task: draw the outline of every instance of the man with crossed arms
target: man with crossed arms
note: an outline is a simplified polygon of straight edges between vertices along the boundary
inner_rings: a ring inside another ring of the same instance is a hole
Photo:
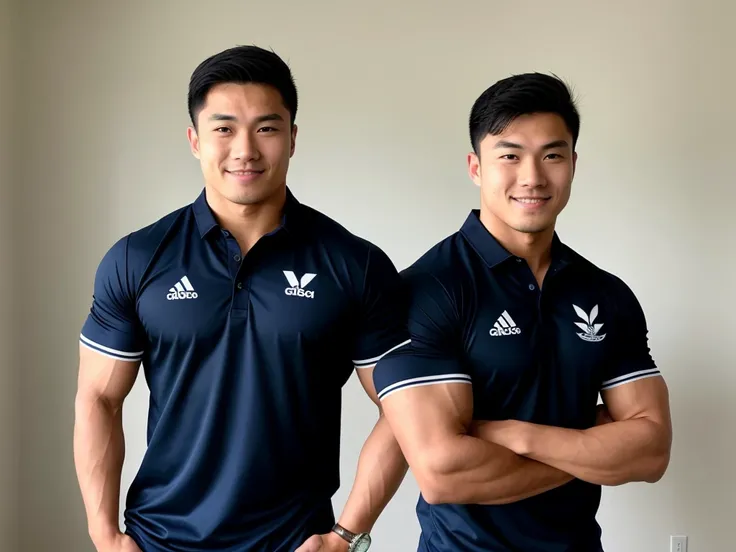
[[[601,552],[601,530],[595,519],[603,485],[618,485],[634,481],[655,482],[661,478],[669,461],[671,430],[667,387],[649,353],[645,316],[633,293],[621,280],[593,265],[561,242],[555,232],[556,218],[568,202],[577,156],[575,148],[581,122],[566,84],[551,76],[528,74],[507,78],[490,87],[477,100],[471,112],[470,129],[473,151],[468,157],[469,175],[481,191],[481,208],[470,213],[461,230],[439,243],[402,274],[410,304],[409,324],[411,344],[384,357],[375,368],[374,382],[386,417],[421,489],[417,510],[422,532],[418,549],[423,552]],[[599,394],[608,410],[596,408]]]

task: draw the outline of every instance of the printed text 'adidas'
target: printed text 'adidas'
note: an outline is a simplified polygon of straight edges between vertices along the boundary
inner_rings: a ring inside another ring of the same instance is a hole
[[[198,295],[186,275],[185,275],[176,283],[174,287],[170,288],[166,298],[169,300],[197,299]]]
[[[521,329],[518,327],[510,316],[507,311],[503,311],[503,312],[490,331],[490,336],[502,336],[517,335],[521,333]]]

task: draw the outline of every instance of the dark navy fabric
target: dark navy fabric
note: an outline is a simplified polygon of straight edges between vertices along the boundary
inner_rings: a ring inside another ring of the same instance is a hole
[[[93,304],[80,338],[82,344],[112,358],[141,362],[150,391],[147,452],[127,496],[126,529],[145,552],[174,551],[233,551],[291,552],[311,534],[328,532],[335,521],[330,499],[339,486],[339,456],[341,390],[355,367],[372,366],[385,352],[409,341],[397,293],[401,279],[390,260],[378,247],[354,235],[329,218],[300,203],[288,192],[281,226],[258,241],[242,259],[237,241],[217,224],[203,192],[195,202],[116,242],[100,263],[95,280]]]
[[[472,384],[475,420],[513,419],[560,427],[584,429],[594,425],[599,391],[659,373],[649,353],[646,324],[642,310],[631,290],[618,278],[598,268],[554,238],[551,265],[541,291],[526,262],[509,254],[481,224],[477,210],[470,214],[461,230],[435,246],[401,274],[410,303],[409,325],[411,344],[386,355],[374,370],[374,381],[381,400],[410,387],[452,382]],[[422,530],[420,552],[599,552],[601,530],[595,519],[600,499],[601,487],[575,479],[563,487],[508,505],[429,505],[420,495],[417,511]]]

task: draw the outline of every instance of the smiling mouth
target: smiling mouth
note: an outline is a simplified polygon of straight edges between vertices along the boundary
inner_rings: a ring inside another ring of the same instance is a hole
[[[247,176],[257,174],[261,174],[265,171],[263,170],[236,170],[232,171],[225,171],[236,176]]]
[[[523,204],[530,205],[536,205],[543,204],[551,198],[515,198],[514,196],[513,200]]]

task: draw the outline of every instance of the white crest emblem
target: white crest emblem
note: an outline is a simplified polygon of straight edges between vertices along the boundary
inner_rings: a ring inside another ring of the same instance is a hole
[[[594,323],[598,315],[599,309],[598,305],[594,306],[589,315],[582,309],[576,305],[573,304],[573,308],[577,314],[584,322],[575,322],[576,326],[583,330],[583,333],[578,332],[577,335],[582,339],[589,342],[600,342],[605,338],[606,334],[598,335],[603,325],[602,323]]]

